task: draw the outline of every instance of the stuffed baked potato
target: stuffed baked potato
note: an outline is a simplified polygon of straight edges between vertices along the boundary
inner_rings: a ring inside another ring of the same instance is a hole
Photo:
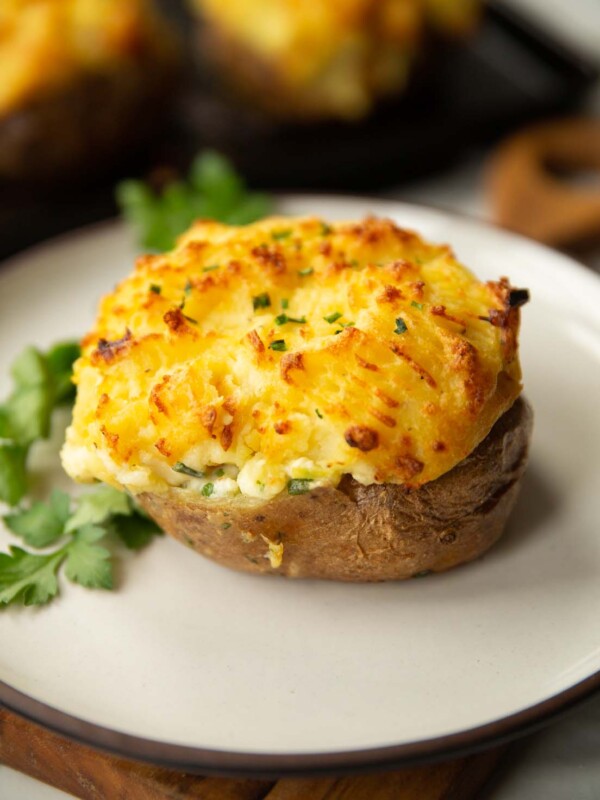
[[[273,218],[238,229],[207,221],[195,224],[171,253],[139,258],[135,272],[102,301],[96,325],[83,341],[83,356],[76,365],[77,401],[62,457],[67,472],[78,481],[102,480],[131,492],[166,531],[222,564],[250,571],[359,581],[404,578],[429,570],[439,571],[479,556],[499,537],[514,501],[527,458],[532,413],[522,398],[517,345],[520,307],[528,295],[511,287],[507,279],[481,284],[457,261],[449,247],[430,244],[386,219],[330,224],[315,218]]]
[[[63,178],[94,169],[99,170],[127,148],[145,139],[151,127],[144,121],[156,103],[164,101],[176,61],[174,40],[150,0],[2,0],[0,7],[0,178],[27,179]]]

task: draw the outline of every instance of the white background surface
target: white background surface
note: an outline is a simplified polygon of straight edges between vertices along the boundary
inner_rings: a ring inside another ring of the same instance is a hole
[[[600,698],[595,698],[547,730],[518,745],[511,768],[489,797],[494,800],[564,800],[597,800],[600,796]],[[474,158],[470,164],[430,181],[405,188],[392,194],[398,199],[424,203],[486,216],[488,211],[481,189],[483,160]],[[596,0],[571,0],[567,5],[561,0],[520,0],[516,5],[529,7],[551,22],[563,36],[568,36],[592,55],[600,56],[600,2]],[[0,800],[58,800],[67,796],[4,767],[0,767]],[[600,113],[600,90],[590,101],[590,108],[596,114]],[[600,255],[592,261],[600,268]]]

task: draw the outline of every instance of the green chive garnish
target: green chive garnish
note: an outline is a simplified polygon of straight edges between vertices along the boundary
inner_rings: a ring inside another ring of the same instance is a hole
[[[322,414],[318,408],[315,408],[315,412],[317,416],[321,419],[323,419],[323,415]]]
[[[151,292],[155,294],[159,294],[160,295],[162,290],[160,285],[155,284],[154,283],[149,286]]]
[[[275,351],[286,351],[287,347],[284,339],[278,339],[280,340],[275,340],[268,345],[269,348]]]
[[[223,477],[225,473],[224,470],[225,469],[220,468],[216,470],[215,475],[217,477]]]
[[[288,309],[289,305],[289,301],[287,298],[283,298],[281,301],[281,308],[284,310]]]
[[[265,292],[253,297],[252,301],[253,303],[253,309],[256,310],[262,308],[266,308],[271,306],[271,302],[269,294]]]
[[[277,325],[282,325],[288,323],[295,323],[302,324],[306,323],[306,318],[303,316],[299,318],[289,317],[287,314],[283,313],[274,318]]]
[[[298,275],[301,276],[308,276],[314,273],[314,268],[310,267],[298,271]]]
[[[404,321],[401,317],[400,317],[396,319],[396,326],[394,330],[395,334],[402,334],[406,332],[407,331],[407,327]]]
[[[214,491],[214,484],[210,482],[208,482],[202,487],[201,494],[204,496],[208,497],[212,495]]]
[[[412,301],[411,304],[411,306],[417,308],[418,310],[422,310],[423,308],[423,304],[416,301]]]
[[[289,495],[300,495],[306,493],[310,491],[310,485],[313,481],[310,479],[289,479],[287,486]]]
[[[292,233],[292,229],[285,229],[287,230],[273,231],[271,234],[272,238],[277,241],[285,239],[289,237]]]
[[[330,323],[334,323],[335,322],[343,316],[341,312],[335,312],[333,313],[328,315],[323,318],[326,322]]]
[[[200,471],[194,469],[188,466],[182,462],[177,462],[173,465],[172,469],[177,472],[196,478],[204,478],[204,473]]]

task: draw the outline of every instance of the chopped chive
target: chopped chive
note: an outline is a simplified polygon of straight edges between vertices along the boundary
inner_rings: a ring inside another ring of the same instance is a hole
[[[189,322],[196,325],[198,324],[198,321],[195,319],[191,317],[184,314],[184,318]]]
[[[422,310],[423,308],[423,304],[416,301],[412,301],[411,304],[411,306],[417,308],[418,310]]]
[[[339,329],[334,332],[334,335],[338,335],[338,334],[342,333],[342,329]]]
[[[318,408],[315,408],[315,412],[317,416],[321,419],[323,419],[323,415]]]
[[[407,331],[407,327],[404,321],[401,317],[400,317],[396,319],[396,326],[394,330],[395,334],[402,334],[406,332]]]
[[[204,267],[202,271],[204,272],[208,272],[213,271],[219,268],[219,265],[217,264],[213,264],[215,265],[211,265]]]
[[[184,291],[185,295],[189,295],[192,289],[192,285],[189,279],[186,282],[184,289]]]
[[[281,301],[281,308],[285,310],[288,309],[289,305],[289,301],[287,298],[283,298]]]
[[[149,288],[152,293],[160,295],[162,290],[161,286],[160,286],[156,284],[152,283]]]
[[[310,485],[313,481],[310,479],[292,479],[288,481],[287,487],[289,495],[299,495],[304,494],[310,491]]]
[[[277,325],[282,325],[288,323],[288,322],[302,324],[306,323],[305,315],[299,318],[289,317],[287,314],[283,313],[274,318]]]
[[[330,234],[331,234],[332,230],[331,226],[326,223],[322,221],[321,222],[321,235],[326,236]]]
[[[301,276],[308,276],[314,273],[314,269],[311,267],[309,267],[298,271],[298,275]]]
[[[284,229],[286,230],[274,231],[271,234],[272,238],[277,241],[285,239],[289,237],[292,233],[292,229]]]
[[[208,482],[203,486],[201,490],[201,494],[206,497],[208,497],[212,495],[214,491],[214,484],[210,482]]]
[[[220,468],[216,470],[215,475],[217,477],[223,477],[225,473],[223,468]]]
[[[327,322],[329,323],[333,323],[335,322],[343,316],[341,312],[335,312],[333,313],[328,315],[322,318]]]
[[[177,472],[196,478],[204,478],[204,473],[200,471],[194,469],[188,466],[182,462],[177,462],[173,465],[172,469]]]
[[[339,323],[341,324],[343,328],[350,327],[355,325],[355,322],[353,321],[345,323]]]
[[[284,339],[280,339],[278,340],[274,340],[267,346],[271,349],[275,351],[286,351],[287,347]]]
[[[264,292],[252,298],[253,305],[253,309],[256,310],[262,308],[266,308],[271,306],[271,302],[270,297],[268,293]]]

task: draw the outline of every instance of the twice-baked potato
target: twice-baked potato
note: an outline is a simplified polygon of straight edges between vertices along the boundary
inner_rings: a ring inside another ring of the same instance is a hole
[[[100,169],[129,147],[145,139],[152,126],[146,120],[154,105],[163,100],[171,83],[176,57],[173,36],[149,0],[3,0],[0,9],[0,179],[40,179],[71,176],[83,170]]]
[[[216,68],[217,74],[252,105],[280,118],[310,119],[323,118],[359,119],[367,115],[378,99],[396,94],[405,87],[417,61],[432,38],[464,36],[474,28],[479,15],[480,0],[228,0],[190,0],[202,19],[200,51],[205,60]]]
[[[139,258],[134,273],[102,301],[96,325],[83,341],[83,355],[76,365],[77,400],[62,457],[67,472],[78,481],[102,480],[131,492],[166,531],[224,565],[251,571],[358,581],[404,578],[429,570],[439,571],[479,556],[500,536],[525,469],[532,414],[522,399],[517,346],[520,306],[528,296],[505,279],[481,284],[455,258],[450,247],[430,244],[386,219],[330,224],[315,218],[272,218],[239,229],[208,221],[195,224],[171,253]]]

